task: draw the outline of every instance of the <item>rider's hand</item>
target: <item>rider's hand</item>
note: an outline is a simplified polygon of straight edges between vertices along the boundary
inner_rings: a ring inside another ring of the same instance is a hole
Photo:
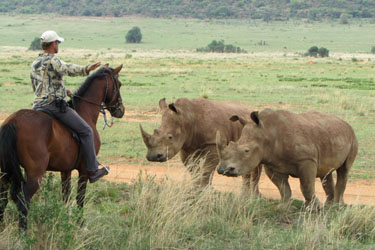
[[[92,64],[87,66],[86,69],[87,74],[89,74],[90,71],[94,70],[101,65],[101,62],[97,62]]]
[[[66,93],[68,97],[69,96],[71,99],[73,96],[72,92],[68,89],[66,89]]]

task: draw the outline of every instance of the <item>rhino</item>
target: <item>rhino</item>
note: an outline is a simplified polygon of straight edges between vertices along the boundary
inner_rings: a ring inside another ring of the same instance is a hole
[[[255,111],[250,114],[251,119],[250,123],[239,116],[235,115],[230,118],[233,122],[240,121],[244,126],[241,136],[237,142],[230,142],[227,147],[221,138],[221,134],[217,133],[218,154],[220,159],[217,169],[218,173],[227,176],[245,176],[252,172],[259,164],[264,164],[265,173],[277,187],[281,195],[281,202],[279,206],[286,208],[290,203],[291,191],[288,181],[289,176],[296,177],[300,179],[300,187],[304,197],[306,206],[315,204],[320,208],[320,203],[315,194],[315,178],[320,177],[326,196],[326,203],[342,203],[349,172],[358,152],[358,143],[352,127],[346,122],[334,115],[320,113],[313,111],[297,114],[284,110],[277,110],[265,109],[260,112]],[[337,181],[335,187],[332,175],[335,170],[337,174]]]
[[[233,113],[237,113],[240,116],[247,116],[251,111],[243,106],[231,103],[218,101],[213,101],[201,98],[190,99],[184,98],[179,98],[173,103],[167,104],[165,98],[159,100],[159,106],[162,113],[161,126],[150,135],[144,130],[140,123],[140,128],[143,140],[148,150],[146,158],[150,161],[155,162],[164,162],[170,159],[180,152],[180,156],[181,160],[193,176],[197,171],[199,175],[194,177],[196,186],[204,187],[208,185],[211,177],[219,161],[216,148],[216,131],[220,131],[224,145],[231,141],[236,141],[240,136],[243,126],[241,123],[233,123],[228,120]],[[255,168],[243,176],[242,191],[254,194],[259,195],[258,184],[261,172],[261,166]],[[203,159],[204,164],[191,164],[198,162]]]

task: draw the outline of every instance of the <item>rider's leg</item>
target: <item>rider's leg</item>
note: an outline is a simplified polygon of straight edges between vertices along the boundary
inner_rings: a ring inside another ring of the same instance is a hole
[[[66,108],[66,112],[62,113],[59,108],[52,104],[43,107],[54,114],[58,120],[71,129],[77,133],[81,141],[81,147],[84,161],[90,182],[94,182],[109,172],[109,168],[105,167],[101,169],[98,169],[98,162],[96,157],[96,153],[94,145],[94,139],[93,132],[90,126],[80,117],[76,111],[68,107]]]

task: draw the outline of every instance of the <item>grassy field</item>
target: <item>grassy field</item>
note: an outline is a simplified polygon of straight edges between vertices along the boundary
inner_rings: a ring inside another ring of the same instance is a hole
[[[375,178],[373,168],[375,161],[374,133],[375,115],[375,85],[374,56],[367,54],[374,42],[373,24],[364,22],[346,26],[335,23],[308,23],[293,21],[286,23],[269,23],[238,21],[215,21],[142,19],[138,18],[90,19],[58,18],[51,24],[49,17],[33,16],[0,16],[0,92],[2,99],[0,103],[0,119],[21,108],[31,108],[33,95],[29,77],[29,66],[39,52],[26,50],[32,39],[47,29],[55,29],[66,39],[58,55],[64,60],[80,64],[98,61],[114,66],[125,64],[120,77],[123,84],[122,95],[127,110],[126,119],[116,120],[113,128],[100,131],[102,143],[99,160],[106,163],[120,163],[149,164],[145,159],[146,150],[141,138],[138,125],[140,119],[147,130],[158,127],[158,101],[165,96],[170,102],[180,97],[202,97],[214,100],[236,101],[255,109],[262,109],[266,107],[281,108],[299,112],[314,110],[339,115],[353,126],[359,141],[359,153],[351,172],[351,178]],[[58,181],[52,177],[45,180],[44,187],[35,198],[31,209],[29,234],[17,238],[16,211],[12,203],[7,210],[6,223],[0,227],[0,248],[83,249],[322,249],[369,249],[375,245],[374,207],[352,206],[331,209],[317,213],[306,212],[298,200],[290,211],[277,211],[278,200],[247,200],[232,194],[219,193],[209,189],[199,193],[192,191],[189,183],[175,185],[170,180],[157,184],[151,177],[140,179],[129,185],[106,182],[90,186],[85,215],[86,225],[82,228],[78,227],[74,201],[63,207],[60,202]],[[237,55],[202,54],[194,53],[195,48],[204,46],[214,39],[223,39],[251,52]],[[301,57],[297,54],[316,44],[325,47],[336,53],[362,53],[358,54],[339,54],[325,59]],[[124,44],[125,32],[134,25],[140,26],[144,35],[144,43],[133,45]],[[74,91],[84,78],[66,78],[66,85]],[[261,40],[267,41],[269,46],[254,45]],[[98,129],[104,124],[100,119]]]
[[[266,51],[291,52],[300,51],[304,52],[313,45],[326,47],[332,52],[360,53],[369,52],[374,44],[375,36],[373,31],[375,27],[373,20],[367,21],[354,21],[349,25],[341,25],[338,21],[324,22],[306,22],[302,20],[266,23],[256,20],[201,20],[179,19],[158,19],[133,17],[125,18],[91,18],[43,16],[32,16],[28,15],[18,16],[0,15],[0,31],[1,37],[0,46],[11,45],[28,47],[33,39],[39,36],[45,30],[53,29],[59,31],[60,35],[66,38],[64,46],[72,48],[86,48],[97,49],[114,48],[132,50],[160,50],[194,50],[207,45],[213,40],[223,40],[227,43],[236,45],[250,52]],[[125,43],[125,34],[134,26],[140,26],[143,36],[142,43],[131,45]],[[259,41],[266,41],[266,46],[258,46]]]

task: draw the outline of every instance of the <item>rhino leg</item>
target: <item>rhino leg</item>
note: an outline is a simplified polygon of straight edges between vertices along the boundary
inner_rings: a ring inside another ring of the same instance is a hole
[[[322,183],[323,188],[326,194],[326,199],[325,204],[331,204],[334,200],[334,183],[332,175],[332,173],[329,173],[329,174],[322,178],[320,178]]]
[[[259,182],[262,170],[262,165],[260,165],[254,169],[249,175],[242,176],[242,188],[241,192],[243,196],[249,196],[247,195],[259,197],[261,196],[261,194],[259,190]]]
[[[201,174],[199,186],[204,187],[208,185],[208,184],[212,184],[212,178],[217,165],[218,165],[219,161],[218,155],[217,154],[216,145],[214,146],[209,146],[203,151],[206,152],[204,162],[202,167],[201,168]]]
[[[291,189],[288,180],[289,176],[284,174],[280,174],[275,172],[270,168],[266,166],[265,167],[265,171],[267,175],[271,180],[277,187],[279,190],[281,197],[281,201],[284,205],[285,204],[289,203],[291,196]]]
[[[314,211],[315,207],[319,207],[320,205],[319,201],[315,194],[315,181],[317,170],[317,166],[313,163],[306,163],[302,165],[301,165],[299,169],[300,188],[305,199],[305,203],[306,207],[311,206]]]
[[[181,159],[184,160],[184,165],[186,166],[192,177],[194,185],[198,187],[205,187],[210,183],[215,169],[219,162],[216,150],[216,146],[210,146],[205,149],[197,151],[194,153],[189,155],[189,154],[181,152]]]
[[[348,178],[348,174],[350,167],[347,166],[346,161],[341,167],[336,170],[337,174],[337,181],[334,192],[334,202],[337,203],[343,203],[343,196],[346,186]]]

